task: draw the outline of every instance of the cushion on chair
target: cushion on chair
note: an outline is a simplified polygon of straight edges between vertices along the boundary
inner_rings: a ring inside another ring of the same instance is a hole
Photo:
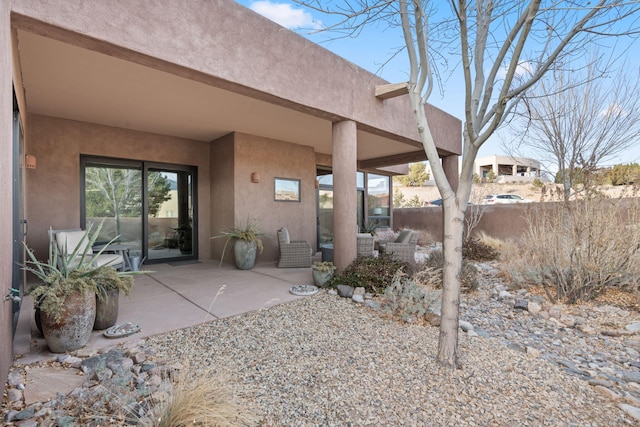
[[[290,242],[290,238],[289,233],[287,228],[282,228],[278,231],[278,235],[279,243],[282,244],[289,244]]]
[[[82,246],[76,255],[90,254],[93,251],[89,245],[89,240],[86,236],[86,231],[82,230],[77,231],[56,232],[56,238],[58,249],[60,254],[69,255],[82,243],[83,247]]]
[[[399,234],[396,240],[394,241],[397,243],[409,243],[413,233],[411,230],[403,229]]]

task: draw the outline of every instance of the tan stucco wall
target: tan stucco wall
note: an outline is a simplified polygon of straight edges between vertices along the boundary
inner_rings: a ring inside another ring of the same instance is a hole
[[[374,97],[375,86],[388,83],[318,45],[230,0],[191,0],[186,8],[183,2],[163,2],[161,7],[153,0],[138,0],[133,7],[126,1],[90,2],[79,0],[42,1],[38,0],[15,0],[12,7],[15,12],[14,24],[29,31],[190,78],[335,121],[348,119],[356,121],[360,129],[383,135],[398,135],[401,139],[419,141],[408,98],[404,96],[383,101]],[[434,108],[429,108],[429,115],[439,116],[434,131],[436,141],[444,151],[460,154],[460,120]]]
[[[529,209],[542,209],[552,205],[549,203],[535,203],[531,204],[519,204],[492,206],[483,206],[483,213],[480,221],[474,229],[474,233],[484,232],[488,235],[498,239],[519,241],[527,229],[525,215]],[[406,228],[424,230],[437,240],[442,242],[443,228],[443,215],[441,207],[426,207],[422,208],[408,208],[394,209],[394,229]]]
[[[208,219],[210,194],[209,185],[209,144],[177,138],[37,115],[29,115],[29,152],[37,157],[37,169],[27,171],[29,186],[27,201],[29,208],[29,231],[28,244],[36,250],[39,256],[47,257],[47,231],[50,227],[54,229],[74,228],[80,226],[80,154],[198,166],[199,229],[199,256],[205,259],[210,258],[210,247],[208,243],[210,232]]]
[[[272,237],[263,239],[264,252],[257,257],[257,262],[276,261],[278,254],[276,231],[282,227],[287,227],[293,240],[307,240],[315,249],[316,245],[316,202],[315,175],[315,153],[311,147],[283,142],[239,133],[234,133],[212,143],[211,167],[212,171],[212,228],[214,235],[236,223],[246,223],[247,218],[258,222],[262,231]],[[276,202],[274,198],[275,184],[275,177],[300,179],[301,202]],[[213,239],[212,244],[214,257],[220,257],[224,239]],[[260,175],[260,183],[251,183],[251,175],[254,171]],[[231,257],[227,255],[226,260],[231,261]]]
[[[11,185],[12,179],[12,140],[13,136],[12,127],[12,78],[13,70],[11,52],[11,37],[9,21],[9,0],[0,0],[0,180],[3,184],[3,189],[0,193],[0,253],[0,381],[5,384],[9,368],[12,361],[12,303],[3,300],[11,286],[12,276],[12,226],[13,222],[12,207],[13,194]]]

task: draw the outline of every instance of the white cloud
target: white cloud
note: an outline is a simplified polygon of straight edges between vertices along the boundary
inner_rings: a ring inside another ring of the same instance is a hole
[[[298,8],[293,8],[291,4],[283,3],[275,3],[268,0],[262,0],[251,3],[250,9],[279,24],[289,29],[308,28],[318,29],[323,26],[319,21],[315,21],[310,13]]]
[[[630,112],[624,110],[619,104],[615,103],[611,103],[607,108],[600,111],[600,116],[607,117],[607,118],[626,117],[629,113]]]
[[[528,61],[524,61],[519,63],[516,67],[514,75],[516,78],[528,76],[533,74],[534,67],[532,63]],[[501,68],[498,77],[505,78],[507,73],[508,65],[506,65]]]
[[[289,29],[306,28],[320,29],[322,25],[319,21],[315,21],[310,13],[301,9],[297,9],[286,3],[275,3],[268,0],[262,0],[251,3],[249,7],[253,11]]]

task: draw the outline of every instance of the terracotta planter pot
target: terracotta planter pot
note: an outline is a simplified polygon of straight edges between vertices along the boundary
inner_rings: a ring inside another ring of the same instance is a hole
[[[234,253],[235,261],[237,268],[243,270],[247,270],[253,268],[255,263],[257,248],[257,244],[252,241],[236,240],[234,244]]]
[[[86,345],[90,338],[95,320],[96,312],[96,300],[95,293],[87,291],[85,292],[80,292],[67,296],[64,305],[64,312],[60,321],[56,322],[49,314],[43,311],[40,314],[41,322],[44,336],[50,351],[54,353],[62,353],[78,349]]]
[[[103,330],[115,325],[118,317],[119,299],[119,289],[114,289],[106,293],[108,294],[102,299],[96,297],[96,315],[93,327],[94,330]]]

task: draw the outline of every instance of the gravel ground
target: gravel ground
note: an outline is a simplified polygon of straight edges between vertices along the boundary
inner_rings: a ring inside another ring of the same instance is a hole
[[[336,296],[321,293],[295,302],[150,338],[145,344],[159,356],[179,360],[194,369],[214,369],[230,379],[235,394],[261,418],[260,425],[273,426],[589,426],[634,425],[613,402],[598,394],[586,382],[564,372],[557,365],[509,348],[497,338],[460,336],[461,369],[450,371],[439,367],[434,360],[438,338],[438,328],[406,324],[383,318],[373,310]]]

